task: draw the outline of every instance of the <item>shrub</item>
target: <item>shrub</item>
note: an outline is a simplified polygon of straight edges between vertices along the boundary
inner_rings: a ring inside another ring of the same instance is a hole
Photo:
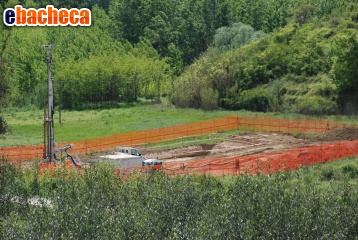
[[[265,112],[269,110],[269,106],[271,101],[271,97],[267,91],[263,89],[257,88],[256,89],[248,90],[242,92],[239,97],[237,103],[238,108],[241,109],[249,110],[254,111],[258,111]]]
[[[7,123],[5,120],[1,115],[0,117],[0,134],[5,134],[11,131],[10,125],[9,127]]]
[[[212,89],[210,88],[205,88],[200,91],[201,100],[201,107],[205,110],[214,110],[218,108],[218,93]]]
[[[356,212],[358,201],[357,189],[354,185],[331,176],[332,167],[325,168],[329,182],[322,183],[315,170],[301,169],[296,172],[286,172],[275,175],[264,175],[256,176],[242,175],[230,178],[216,178],[204,175],[168,176],[161,172],[157,172],[152,175],[133,174],[124,180],[116,175],[112,166],[99,164],[95,167],[79,173],[60,172],[53,176],[41,176],[35,186],[29,176],[10,168],[0,173],[0,202],[0,239],[159,239],[356,239],[358,235],[356,230],[358,220]],[[10,199],[3,199],[8,193],[23,196],[27,194],[37,194],[34,197],[51,199],[51,207],[30,206],[24,202],[14,205]],[[343,171],[351,172],[356,167],[352,165]],[[34,191],[28,188],[38,188],[39,191]],[[50,183],[57,185],[54,189]]]
[[[310,96],[304,95],[306,96],[299,97],[297,103],[297,109],[299,113],[308,114],[330,114],[334,112],[336,107],[336,102],[321,96]]]

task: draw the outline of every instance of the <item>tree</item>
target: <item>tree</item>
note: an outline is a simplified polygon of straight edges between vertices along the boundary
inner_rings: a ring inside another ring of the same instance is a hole
[[[12,28],[8,28],[3,25],[3,23],[0,23],[0,44],[1,42],[0,49],[0,106],[4,106],[5,104],[5,100],[10,91],[8,76],[8,64],[7,62],[8,60],[5,54],[6,49],[11,36],[11,32]],[[0,12],[3,13],[2,7],[0,4]]]
[[[334,59],[333,69],[334,79],[339,91],[339,99],[340,107],[343,112],[347,114],[356,114],[358,111],[358,98],[357,94],[358,88],[358,35],[356,30],[350,29],[344,33],[338,36],[335,42],[336,46],[336,56]]]
[[[336,46],[336,56],[333,67],[333,72],[335,77],[335,81],[338,87],[341,92],[356,92],[358,89],[358,36],[357,31],[352,29],[337,37],[335,42]]]
[[[213,46],[223,51],[229,51],[227,50],[238,48],[251,42],[255,40],[264,35],[265,34],[261,31],[255,31],[251,26],[241,23],[235,23],[230,26],[226,27],[222,27],[217,30],[215,35],[214,37]]]

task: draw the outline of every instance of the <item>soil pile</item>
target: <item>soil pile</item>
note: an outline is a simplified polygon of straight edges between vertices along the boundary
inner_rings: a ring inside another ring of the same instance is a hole
[[[354,140],[358,140],[358,128],[348,127],[346,128],[336,129],[328,132],[318,137],[318,140],[325,141],[337,141]]]

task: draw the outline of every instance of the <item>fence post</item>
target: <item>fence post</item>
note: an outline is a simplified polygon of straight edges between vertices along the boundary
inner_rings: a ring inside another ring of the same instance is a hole
[[[88,146],[87,141],[86,139],[84,145],[85,143],[85,150],[87,156],[88,154]]]
[[[272,125],[271,127],[272,123],[272,118],[270,118],[267,120],[269,127],[269,132],[272,132]]]
[[[201,132],[200,136],[204,135],[203,134],[203,127],[201,123],[200,124],[200,134]]]
[[[278,120],[279,129],[279,133],[281,131],[280,118],[278,119],[279,121]]]
[[[239,175],[240,173],[240,159],[238,158],[239,159],[234,159],[235,171],[235,175],[237,175],[237,170],[239,170]]]
[[[290,119],[287,119],[287,126],[288,124],[287,128],[287,132],[290,133],[291,133],[290,124]]]

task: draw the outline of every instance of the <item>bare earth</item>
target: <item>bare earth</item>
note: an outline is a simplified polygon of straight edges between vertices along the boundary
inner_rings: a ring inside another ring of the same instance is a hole
[[[137,147],[147,158],[157,158],[163,160],[167,163],[174,162],[182,162],[200,159],[217,158],[240,156],[274,152],[280,152],[286,150],[332,142],[358,139],[358,129],[352,128],[346,128],[331,131],[318,137],[312,138],[304,138],[296,137],[290,134],[266,132],[253,132],[241,134],[236,134],[230,135],[228,140],[214,144],[199,144],[185,147],[162,151],[157,151],[153,148],[147,147]]]

